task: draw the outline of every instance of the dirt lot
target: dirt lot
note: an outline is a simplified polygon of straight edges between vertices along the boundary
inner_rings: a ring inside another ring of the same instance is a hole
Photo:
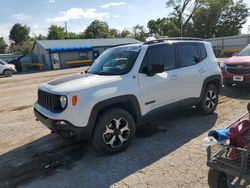
[[[40,122],[35,121],[32,106],[36,99],[37,86],[43,82],[74,73],[80,72],[83,69],[72,69],[39,73],[16,75],[10,78],[0,78],[0,187],[14,187],[18,186],[31,187],[133,187],[207,187],[207,180],[206,153],[205,149],[202,145],[202,140],[206,135],[208,130],[218,128],[223,128],[246,112],[246,105],[250,98],[250,87],[241,87],[223,88],[216,113],[209,116],[201,116],[196,109],[185,109],[171,114],[167,114],[165,118],[152,122],[151,128],[139,132],[127,151],[114,156],[104,156],[96,152],[91,144],[86,143],[78,144],[73,143],[64,140],[58,136],[49,132]]]

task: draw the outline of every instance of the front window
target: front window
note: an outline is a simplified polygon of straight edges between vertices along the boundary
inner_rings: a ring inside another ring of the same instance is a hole
[[[92,74],[105,75],[120,75],[128,73],[132,68],[138,56],[141,47],[135,46],[131,47],[122,47],[110,49],[107,50],[101,54],[87,72],[88,73]]]
[[[241,52],[238,52],[240,53],[236,55],[239,56],[250,56],[250,46],[245,47]]]

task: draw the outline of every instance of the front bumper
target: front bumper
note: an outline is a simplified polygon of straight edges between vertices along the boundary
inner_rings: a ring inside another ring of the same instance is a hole
[[[222,71],[223,75],[223,79],[224,83],[233,84],[250,84],[250,76],[249,74],[245,75],[237,75],[231,74],[227,72],[224,70]],[[243,76],[243,81],[234,81],[233,78],[235,76]]]
[[[38,120],[51,130],[54,132],[67,139],[72,139],[77,141],[84,140],[88,140],[90,139],[92,134],[92,130],[89,126],[83,127],[77,127],[75,126],[71,123],[65,120],[57,120],[51,119],[42,114],[37,110],[34,107],[34,113],[37,119]],[[60,122],[64,122],[64,124],[57,124]]]

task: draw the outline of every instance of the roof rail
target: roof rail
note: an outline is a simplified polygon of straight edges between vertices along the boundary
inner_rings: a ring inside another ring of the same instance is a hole
[[[170,40],[191,40],[200,41],[204,41],[204,40],[200,38],[190,37],[167,37],[165,38],[161,38],[153,40],[148,41],[143,43],[144,44],[151,44],[158,43]]]

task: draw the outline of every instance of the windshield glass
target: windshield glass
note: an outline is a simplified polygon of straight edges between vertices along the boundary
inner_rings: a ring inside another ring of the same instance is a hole
[[[7,63],[1,60],[0,61],[0,65],[6,65]]]
[[[241,52],[238,52],[240,53],[236,55],[239,56],[250,56],[250,46],[245,47]]]
[[[128,73],[132,68],[138,56],[140,49],[140,47],[136,46],[128,47],[122,47],[109,49],[102,53],[97,59],[87,72],[88,73],[92,74],[105,75],[120,75]]]

